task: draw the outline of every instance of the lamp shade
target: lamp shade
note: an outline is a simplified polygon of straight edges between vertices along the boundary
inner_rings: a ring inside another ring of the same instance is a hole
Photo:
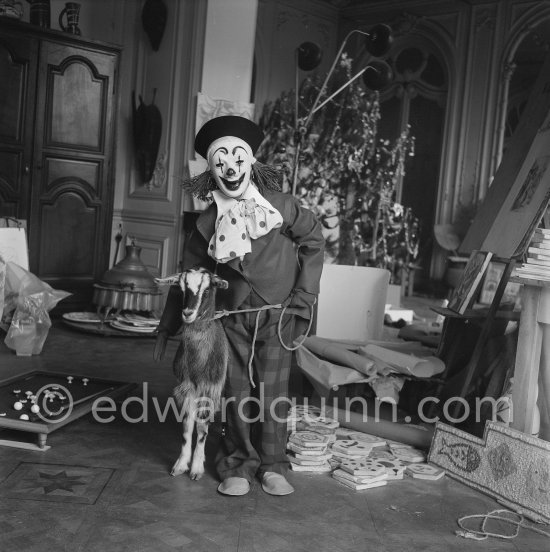
[[[390,66],[385,62],[380,60],[376,60],[371,62],[364,72],[363,75],[363,82],[369,89],[377,91],[381,90],[388,86],[393,79],[393,72]]]
[[[316,44],[312,42],[303,42],[298,48],[298,67],[304,71],[310,71],[316,68],[321,63],[323,55],[322,49]]]
[[[376,57],[382,56],[388,52],[391,46],[393,39],[391,28],[387,25],[383,24],[378,24],[370,29],[365,39],[365,49],[371,54]]]

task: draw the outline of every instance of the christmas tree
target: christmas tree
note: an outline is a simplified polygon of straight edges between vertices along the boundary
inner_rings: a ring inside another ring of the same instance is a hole
[[[332,263],[386,268],[391,272],[391,283],[400,283],[403,270],[407,270],[417,257],[419,222],[409,209],[396,202],[396,185],[404,174],[407,156],[414,155],[414,141],[407,128],[393,143],[378,137],[378,122],[381,116],[378,93],[366,88],[360,79],[356,79],[315,113],[306,128],[304,121],[322,86],[319,76],[305,78],[300,88],[297,102],[293,91],[284,93],[276,100],[265,105],[259,123],[267,136],[256,156],[262,161],[278,167],[283,174],[283,190],[293,190],[305,206],[317,214],[322,224],[326,242],[326,263]],[[352,60],[344,53],[321,97],[321,102],[350,81],[352,74]],[[296,150],[300,157],[296,165]]]

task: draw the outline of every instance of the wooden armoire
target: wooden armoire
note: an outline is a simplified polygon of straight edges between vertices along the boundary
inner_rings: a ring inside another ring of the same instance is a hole
[[[93,292],[93,285],[108,268],[114,182],[117,87],[117,70],[120,54],[119,47],[85,40],[78,36],[7,19],[0,19],[0,217],[8,216],[27,220],[30,271],[56,289],[62,289],[73,294],[58,305],[61,310],[78,309],[89,305]]]

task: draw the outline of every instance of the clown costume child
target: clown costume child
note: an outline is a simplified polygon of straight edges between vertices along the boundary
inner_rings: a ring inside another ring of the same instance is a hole
[[[232,312],[221,319],[229,343],[230,353],[222,418],[225,422],[222,446],[215,466],[221,481],[218,492],[235,496],[247,494],[255,477],[260,480],[263,490],[272,495],[285,495],[294,491],[287,479],[286,434],[287,396],[292,354],[289,348],[296,336],[295,322],[309,320],[318,294],[324,254],[324,240],[319,223],[311,211],[303,207],[294,196],[280,192],[276,170],[257,162],[254,156],[263,139],[263,132],[254,122],[239,116],[221,116],[208,121],[199,131],[195,140],[195,150],[207,160],[209,170],[187,182],[189,190],[198,198],[212,200],[211,205],[199,215],[184,247],[183,269],[205,267],[228,282],[228,287],[217,292],[217,309]],[[171,286],[159,327],[155,357],[160,358],[168,335],[175,335],[181,326],[181,288]],[[282,315],[282,308],[271,308],[272,304],[287,306]]]

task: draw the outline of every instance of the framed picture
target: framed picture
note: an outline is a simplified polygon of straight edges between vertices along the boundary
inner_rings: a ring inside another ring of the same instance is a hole
[[[545,213],[550,201],[550,54],[539,75],[508,148],[496,172],[495,176],[459,249],[461,253],[469,253],[474,250],[492,251],[496,257],[504,259],[516,258],[524,254],[531,238]]]
[[[448,308],[460,314],[464,314],[478,289],[491,260],[492,256],[492,252],[474,251],[470,255],[469,259],[465,267],[459,284],[455,289],[449,301]]]
[[[502,278],[505,267],[505,263],[495,262],[490,262],[484,277],[479,297],[479,303],[485,305],[490,305],[494,298],[496,290]],[[502,303],[511,303],[515,304],[518,299],[521,284],[514,282],[508,282],[505,289],[501,302]]]

